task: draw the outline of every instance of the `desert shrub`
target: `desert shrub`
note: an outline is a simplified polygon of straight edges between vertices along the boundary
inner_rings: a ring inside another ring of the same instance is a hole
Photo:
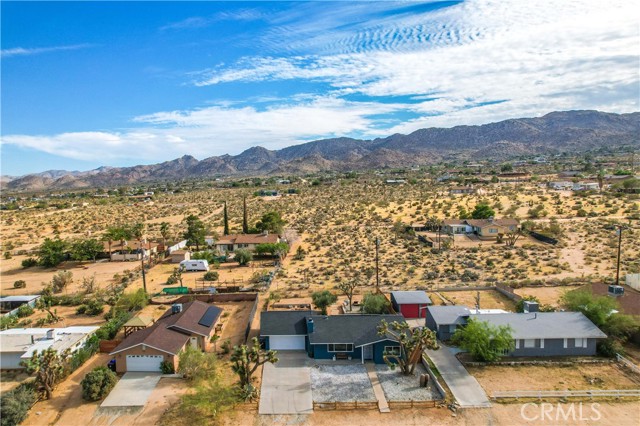
[[[219,273],[216,271],[209,271],[204,274],[203,279],[206,281],[217,281],[219,278]]]
[[[28,259],[24,259],[21,263],[22,267],[26,269],[37,265],[38,263],[37,259],[33,258],[26,258]]]
[[[28,411],[37,399],[37,394],[32,384],[28,383],[23,383],[14,389],[3,394],[0,400],[0,426],[11,426],[18,425],[26,419]]]
[[[138,289],[135,293],[130,293],[122,294],[116,305],[119,310],[126,311],[135,311],[143,309],[148,303],[148,298],[146,294],[143,289]]]
[[[30,306],[28,304],[24,304],[18,308],[16,314],[19,318],[23,318],[31,315],[34,313],[34,309]]]
[[[115,373],[104,366],[100,366],[88,373],[81,382],[83,399],[90,401],[97,401],[105,397],[113,388],[117,382],[117,377]]]
[[[253,261],[253,256],[251,252],[247,250],[243,249],[239,249],[235,251],[235,259],[239,264],[240,266],[244,266],[248,264],[252,259]]]
[[[362,304],[362,309],[364,313],[369,314],[379,314],[388,313],[389,307],[389,303],[384,295],[378,294],[369,293],[364,296]]]
[[[4,316],[0,316],[0,330],[5,330],[11,328],[16,327],[18,323],[18,319],[16,315],[2,315]]]
[[[604,340],[597,343],[597,351],[599,355],[607,357],[615,357],[618,353],[622,355],[624,354],[624,350],[621,344],[615,339],[611,338],[608,338]]]
[[[18,280],[14,282],[13,287],[16,288],[26,288],[26,281],[22,280]]]
[[[160,365],[160,369],[163,374],[171,374],[175,373],[175,369],[173,363],[166,361],[162,361]]]
[[[62,291],[67,285],[73,282],[73,273],[70,271],[60,271],[54,275],[51,282],[53,291],[55,293],[63,292]]]

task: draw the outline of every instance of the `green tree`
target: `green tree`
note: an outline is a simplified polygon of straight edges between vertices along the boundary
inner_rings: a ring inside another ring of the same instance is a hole
[[[357,287],[361,286],[362,282],[357,278],[354,278],[349,280],[341,282],[336,286],[347,298],[349,302],[349,311],[352,312],[352,302],[354,293]]]
[[[35,374],[35,383],[44,390],[46,399],[51,399],[56,384],[64,377],[66,362],[69,356],[69,352],[58,353],[55,349],[48,348],[40,352],[34,351],[31,358],[21,362],[21,365],[25,367],[28,374]]]
[[[217,366],[217,357],[215,353],[206,353],[190,346],[188,346],[181,352],[179,360],[178,371],[184,378],[190,381],[195,381],[200,379],[204,379],[215,373]]]
[[[561,303],[570,311],[577,311],[581,312],[598,327],[602,327],[607,321],[613,311],[619,309],[617,301],[611,297],[605,296],[595,296],[589,290],[579,289],[564,294],[561,299]]]
[[[513,165],[510,163],[504,163],[503,165],[502,163],[500,170],[504,173],[508,173],[513,172]]]
[[[103,241],[107,241],[109,253],[110,261],[112,260],[112,253],[111,248],[113,241],[116,241],[120,239],[120,229],[116,227],[110,227],[109,226],[103,235]]]
[[[93,369],[91,372],[87,373],[81,382],[83,400],[91,401],[97,401],[107,396],[116,384],[118,380],[115,373],[104,366],[100,366]]]
[[[104,248],[102,243],[95,239],[89,239],[85,240],[79,240],[73,243],[71,247],[71,257],[75,260],[81,261],[90,260],[94,261],[99,253],[103,252]]]
[[[228,217],[227,204],[225,200],[223,210],[223,216],[224,228],[223,235],[229,235],[229,226]]]
[[[280,213],[273,211],[267,213],[262,216],[261,220],[256,223],[256,229],[261,232],[266,231],[274,233],[281,234],[286,223],[281,217]]]
[[[315,306],[321,310],[322,315],[327,315],[327,310],[328,306],[329,306],[337,301],[337,296],[333,294],[327,290],[322,290],[324,291],[319,291],[312,293],[311,298],[312,296],[312,301]]]
[[[170,225],[168,222],[161,222],[160,225],[160,231],[162,238],[163,244],[163,248],[164,246],[166,251],[166,241],[169,237],[171,232]]]
[[[466,326],[457,329],[452,338],[452,342],[456,345],[470,353],[475,360],[486,362],[492,362],[497,360],[506,352],[514,351],[515,343],[512,334],[513,329],[509,326],[494,326],[485,321],[478,321],[473,319],[469,319]]]
[[[495,216],[495,211],[486,203],[478,203],[471,214],[472,219],[487,219]]]
[[[204,224],[197,216],[193,215],[189,215],[185,220],[187,226],[187,230],[184,235],[184,238],[187,239],[187,244],[191,246],[195,245],[198,251],[200,246],[205,244],[206,228]]]
[[[367,314],[381,314],[389,312],[389,302],[383,294],[366,293],[363,299],[362,306],[362,311]]]
[[[246,197],[247,196],[243,197],[243,215],[242,230],[243,234],[248,234],[249,232],[248,222],[247,213],[247,208]]]
[[[240,266],[244,266],[248,264],[252,259],[253,261],[253,256],[251,252],[245,249],[239,249],[235,251],[235,259],[239,264]]]
[[[38,248],[38,257],[40,265],[47,267],[55,267],[64,261],[68,244],[64,241],[58,238],[52,239],[46,238],[42,245]]]
[[[238,375],[240,381],[239,385],[246,399],[252,399],[256,396],[256,392],[252,383],[254,372],[262,365],[266,363],[277,363],[278,359],[274,350],[265,350],[261,348],[260,343],[255,336],[251,342],[251,346],[243,345],[234,347],[231,354],[230,360],[232,363],[232,371]]]
[[[435,332],[425,327],[418,327],[411,330],[407,322],[399,322],[395,321],[389,324],[383,319],[378,329],[378,335],[389,337],[390,336],[400,344],[400,353],[386,353],[382,356],[385,362],[392,370],[398,365],[403,375],[413,375],[416,364],[420,362],[424,349],[439,349],[436,337]]]

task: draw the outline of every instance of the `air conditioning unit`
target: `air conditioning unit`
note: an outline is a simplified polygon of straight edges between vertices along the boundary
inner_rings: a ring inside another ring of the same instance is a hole
[[[182,304],[173,304],[172,307],[172,314],[176,314],[182,312]]]
[[[610,296],[617,297],[624,295],[624,287],[617,285],[609,285],[608,288],[608,293]]]

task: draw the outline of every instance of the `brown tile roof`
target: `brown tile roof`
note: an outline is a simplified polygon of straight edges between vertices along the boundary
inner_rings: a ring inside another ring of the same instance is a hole
[[[461,219],[446,219],[442,221],[443,226],[444,225],[463,225],[465,224],[465,220]]]
[[[219,245],[228,244],[253,244],[272,243],[276,243],[280,240],[277,234],[234,234],[230,235],[223,236],[214,243]]]
[[[495,225],[505,227],[519,224],[519,221],[515,219],[495,219],[491,220],[487,219],[469,219],[465,222],[469,224],[469,225],[482,228],[491,225]]]
[[[222,311],[221,309],[209,304],[197,300],[183,304],[182,312],[173,315],[171,308],[150,327],[135,332],[131,334],[118,345],[111,354],[113,354],[143,344],[171,354],[176,355],[189,340],[191,334],[195,334],[208,336],[215,325],[217,319]],[[218,310],[217,315],[209,327],[202,325],[198,323],[210,306]]]

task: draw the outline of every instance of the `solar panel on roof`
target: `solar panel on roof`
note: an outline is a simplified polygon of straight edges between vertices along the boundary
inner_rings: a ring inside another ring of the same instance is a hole
[[[211,327],[218,316],[219,310],[218,308],[212,306],[207,308],[207,310],[203,315],[199,321],[198,324],[206,327]]]

